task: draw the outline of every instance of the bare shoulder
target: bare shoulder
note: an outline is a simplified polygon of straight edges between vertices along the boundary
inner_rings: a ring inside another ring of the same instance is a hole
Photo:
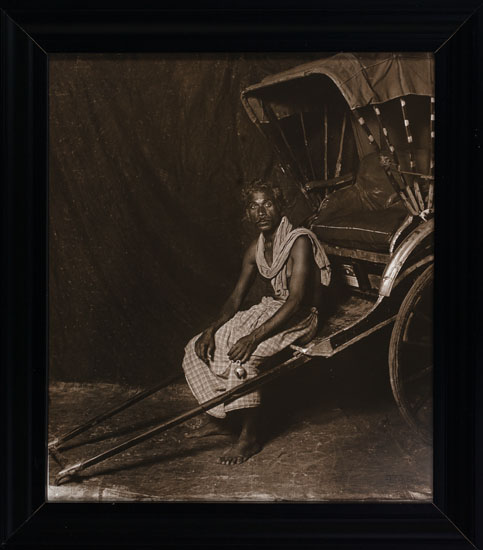
[[[246,250],[244,257],[244,262],[255,263],[256,261],[256,253],[258,238],[255,238],[250,244]]]
[[[299,259],[306,257],[310,257],[312,253],[312,244],[310,239],[307,235],[303,234],[298,236],[295,241],[292,247],[290,255]]]

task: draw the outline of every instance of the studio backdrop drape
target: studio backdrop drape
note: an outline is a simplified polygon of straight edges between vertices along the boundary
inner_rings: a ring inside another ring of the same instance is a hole
[[[50,380],[149,384],[179,368],[185,343],[212,319],[236,280],[243,250],[253,235],[244,221],[240,192],[242,182],[254,178],[272,176],[293,200],[298,199],[296,188],[278,169],[278,161],[270,146],[247,116],[240,102],[240,90],[268,75],[321,56],[314,54],[175,54],[91,55],[51,55],[50,66],[49,300]]]

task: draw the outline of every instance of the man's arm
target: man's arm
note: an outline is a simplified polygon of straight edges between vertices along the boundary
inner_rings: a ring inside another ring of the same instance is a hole
[[[256,272],[256,241],[254,241],[247,250],[243,259],[241,271],[238,280],[234,289],[222,308],[219,316],[202,334],[195,344],[195,351],[199,358],[208,364],[208,359],[213,359],[215,348],[214,336],[217,330],[237,313],[254,279]]]
[[[298,311],[306,293],[311,274],[313,253],[311,243],[309,238],[305,236],[300,236],[295,242],[292,248],[290,256],[293,260],[292,265],[292,273],[289,285],[289,297],[279,310],[275,314],[256,329],[250,334],[238,340],[228,353],[229,358],[234,361],[246,362],[259,344],[283,328],[284,324]]]

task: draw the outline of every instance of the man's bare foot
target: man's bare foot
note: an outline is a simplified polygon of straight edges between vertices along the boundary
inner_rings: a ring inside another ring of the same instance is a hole
[[[243,439],[238,440],[236,444],[229,448],[225,454],[219,457],[218,463],[227,465],[240,464],[247,460],[262,449],[262,445],[254,439]]]
[[[231,431],[228,426],[221,421],[206,419],[199,427],[195,428],[191,431],[184,434],[186,438],[199,438],[211,436],[229,436],[233,435]]]

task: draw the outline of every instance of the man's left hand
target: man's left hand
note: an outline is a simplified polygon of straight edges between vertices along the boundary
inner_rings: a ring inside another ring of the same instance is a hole
[[[240,361],[240,363],[244,363],[249,360],[249,359],[257,347],[259,343],[252,334],[241,338],[232,346],[228,353],[228,356],[231,361]]]

